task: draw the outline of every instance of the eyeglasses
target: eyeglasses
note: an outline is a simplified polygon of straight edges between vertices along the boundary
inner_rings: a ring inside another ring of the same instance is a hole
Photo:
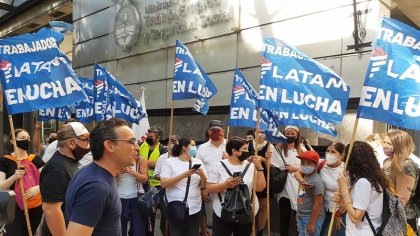
[[[134,136],[133,138],[127,139],[108,139],[111,141],[126,141],[131,144],[133,145],[137,143],[137,140]]]
[[[90,138],[75,138],[81,140],[81,141],[85,141],[89,142],[90,140]]]

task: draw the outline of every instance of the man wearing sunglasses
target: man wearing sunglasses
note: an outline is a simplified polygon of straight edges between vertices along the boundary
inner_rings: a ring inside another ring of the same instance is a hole
[[[89,144],[89,132],[80,122],[71,122],[62,126],[58,132],[57,137],[58,141],[57,143],[58,149],[45,166],[40,176],[40,188],[43,201],[42,205],[45,217],[42,226],[42,235],[46,236],[53,235],[65,235],[66,231],[64,216],[64,203],[66,191],[69,183],[71,179],[77,171],[79,165],[78,161],[88,152],[90,151]]]
[[[98,123],[96,127],[90,132],[90,145],[93,158],[93,163],[79,170],[73,178],[70,183],[66,193],[65,219],[68,224],[67,229],[67,235],[91,235],[95,236],[112,235],[121,235],[121,203],[116,184],[115,177],[119,174],[121,170],[127,167],[134,166],[138,158],[138,145],[134,133],[124,120],[116,118],[112,118]]]

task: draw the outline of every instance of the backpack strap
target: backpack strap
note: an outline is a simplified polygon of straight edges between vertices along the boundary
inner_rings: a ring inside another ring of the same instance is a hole
[[[36,156],[36,154],[29,154],[27,159],[32,162],[32,161]]]
[[[240,176],[242,179],[245,175],[250,166],[251,163],[248,163],[240,175]],[[232,174],[227,167],[223,162],[224,161],[220,161],[220,162],[227,172],[232,178],[233,175]],[[218,194],[219,200],[223,208],[224,202],[223,204],[222,198],[220,192]]]
[[[232,177],[233,175],[232,174],[227,167],[223,162],[224,161],[220,161],[220,162],[229,175],[230,176]]]
[[[15,156],[11,155],[4,155],[4,157],[16,162],[17,162],[17,158]],[[29,154],[27,158],[26,159],[32,162],[32,161],[36,156],[36,154]]]
[[[186,203],[187,201],[188,196],[189,192],[190,183],[191,179],[191,176],[189,176],[187,182],[187,184],[185,196],[183,202]],[[190,170],[192,166],[192,162],[190,158],[189,163],[189,170]],[[167,204],[168,202],[168,200],[166,196],[166,192],[165,191],[164,198],[166,202]]]
[[[185,203],[187,202],[187,198],[189,193],[189,189],[191,180],[191,176],[189,176],[187,182],[186,192],[185,197],[183,202]],[[190,158],[189,163],[189,170],[190,170],[192,166],[192,162]]]
[[[279,154],[285,166],[287,165],[287,164],[283,156],[282,152],[278,146],[274,146],[276,150]]]
[[[15,162],[17,162],[17,158],[11,155],[4,155],[4,157]]]
[[[242,178],[242,180],[245,175],[251,164],[252,163],[248,163],[243,171],[240,176]]]
[[[374,236],[378,236],[377,235],[376,231],[370,219],[367,211],[366,211],[364,216],[367,220],[372,231],[374,235]]]
[[[318,172],[316,173],[320,173],[320,172],[326,163],[326,160],[322,160],[319,164],[316,171]]]

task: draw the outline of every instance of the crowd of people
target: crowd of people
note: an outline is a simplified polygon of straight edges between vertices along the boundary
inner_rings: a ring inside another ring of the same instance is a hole
[[[275,144],[268,142],[264,131],[248,131],[241,137],[225,138],[225,127],[222,121],[214,120],[210,122],[206,134],[208,140],[197,147],[195,139],[174,135],[170,136],[167,145],[162,145],[163,131],[157,127],[150,127],[145,142],[139,142],[126,122],[120,119],[113,118],[99,123],[89,132],[83,124],[72,120],[66,123],[56,132],[51,132],[41,155],[28,153],[31,145],[40,146],[37,130],[32,141],[29,133],[23,129],[15,129],[9,143],[17,147],[13,152],[0,157],[0,189],[16,191],[15,220],[5,226],[5,235],[16,236],[27,236],[29,231],[43,235],[124,235],[143,236],[156,235],[159,229],[163,235],[180,236],[240,236],[251,235],[254,218],[256,235],[262,235],[267,228],[268,199],[277,200],[280,214],[277,222],[270,222],[279,226],[281,236],[296,235],[327,235],[331,226],[333,235],[376,235],[376,230],[381,227],[385,195],[389,189],[400,199],[407,219],[407,235],[417,235],[415,194],[419,175],[418,158],[412,154],[416,148],[410,135],[403,130],[390,130],[386,133],[371,135],[364,141],[355,141],[351,147],[340,142],[329,143],[323,159],[302,136],[297,126],[286,126],[283,133],[287,139],[284,143]],[[266,191],[269,186],[267,178],[272,175],[272,168],[283,172],[282,188],[276,192]],[[139,200],[153,191],[151,212],[144,211],[139,205]],[[156,211],[160,211],[160,225],[155,227]],[[28,208],[29,222],[25,219],[25,208]],[[344,173],[346,158],[350,159]],[[330,226],[331,218],[334,218],[334,225]],[[20,190],[23,181],[24,193]]]

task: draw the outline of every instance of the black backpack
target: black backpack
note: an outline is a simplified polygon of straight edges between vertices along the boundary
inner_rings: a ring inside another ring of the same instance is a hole
[[[252,223],[253,219],[252,204],[248,186],[242,181],[239,185],[234,188],[226,190],[225,196],[223,201],[220,193],[218,193],[219,199],[221,203],[222,207],[221,218],[226,222],[241,223],[245,224]],[[251,163],[248,163],[243,171],[239,176],[239,177],[243,178],[245,175]],[[229,175],[233,177],[232,173],[229,170],[221,160],[222,167],[223,166]]]

